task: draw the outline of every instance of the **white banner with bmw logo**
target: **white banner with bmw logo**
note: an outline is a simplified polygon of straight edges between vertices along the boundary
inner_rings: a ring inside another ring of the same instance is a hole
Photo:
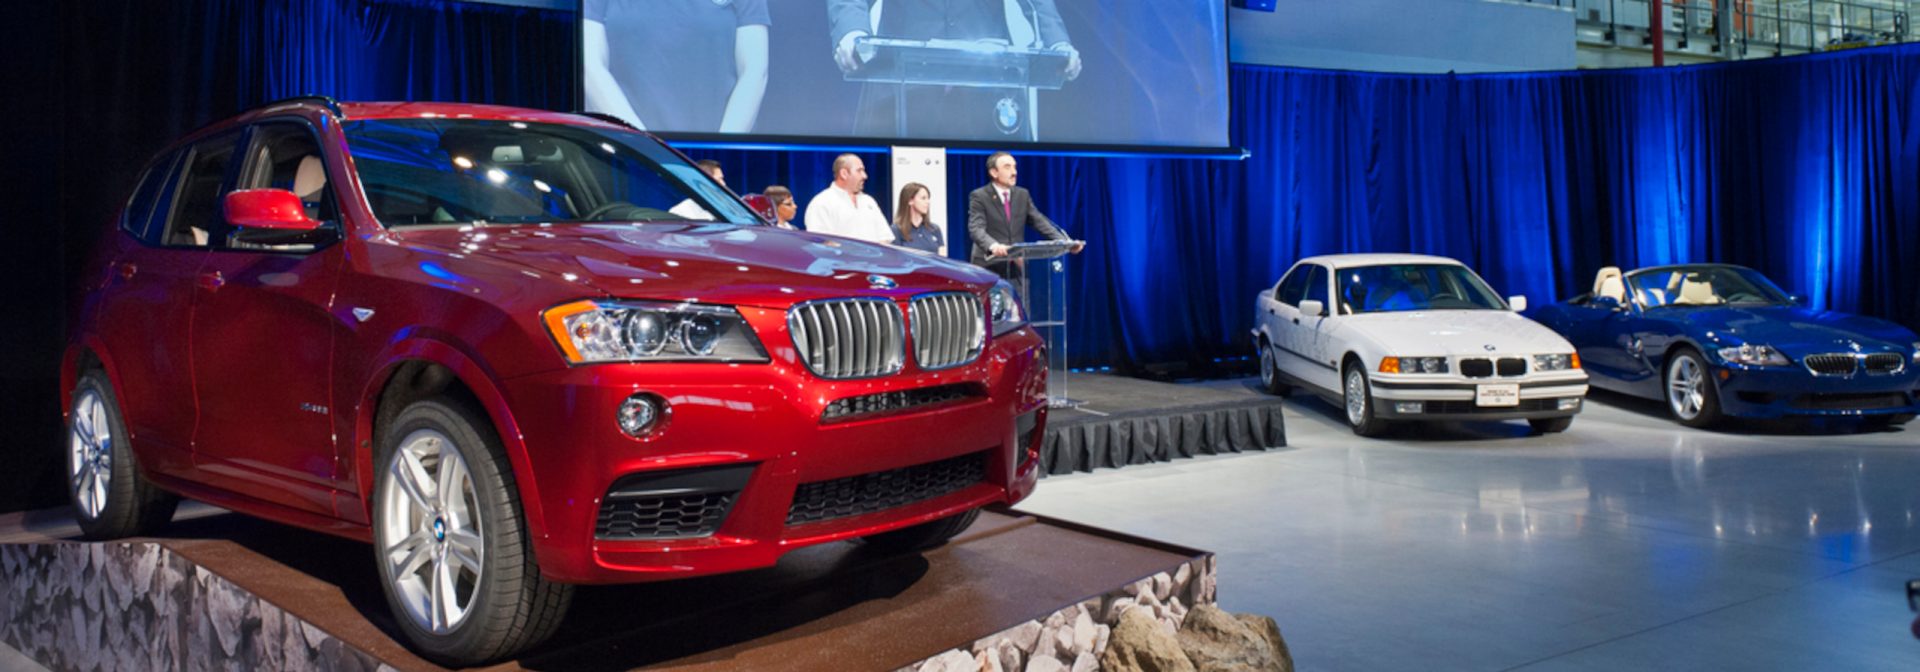
[[[927,186],[930,193],[931,204],[929,214],[933,223],[938,225],[946,243],[941,246],[939,253],[944,257],[953,243],[951,222],[943,221],[947,216],[948,191],[946,181],[946,152],[944,147],[916,147],[894,146],[892,150],[892,185],[890,194],[886,201],[889,217],[898,216],[893,210],[899,207],[901,190],[908,184],[917,183]],[[964,225],[960,230],[964,233]]]

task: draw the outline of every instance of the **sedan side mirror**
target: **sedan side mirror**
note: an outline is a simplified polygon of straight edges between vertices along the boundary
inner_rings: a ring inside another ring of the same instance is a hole
[[[1513,312],[1523,312],[1527,310],[1528,305],[1526,297],[1523,295],[1508,296],[1508,302]]]
[[[1306,316],[1320,317],[1325,315],[1325,307],[1324,303],[1318,300],[1304,300],[1299,304],[1299,309],[1302,314]]]
[[[282,189],[250,189],[234,191],[225,196],[224,207],[227,221],[232,225],[244,228],[265,229],[284,231],[311,231],[320,227],[322,223],[307,217],[303,203],[299,197],[290,191]]]

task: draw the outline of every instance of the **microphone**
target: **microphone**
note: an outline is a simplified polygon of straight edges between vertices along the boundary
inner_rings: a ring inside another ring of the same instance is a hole
[[[1033,42],[1032,46],[1037,49],[1043,49],[1047,47],[1043,42],[1037,10],[1037,6],[1033,0],[1018,0],[1019,3],[1024,5],[1027,9],[1033,34]]]

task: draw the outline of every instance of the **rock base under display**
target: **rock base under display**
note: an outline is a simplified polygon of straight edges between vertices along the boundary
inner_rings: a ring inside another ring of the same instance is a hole
[[[383,668],[379,660],[156,543],[42,543],[0,545],[0,640],[51,669],[192,670],[257,669],[292,670],[373,670]]]
[[[582,588],[554,640],[497,669],[852,670],[942,669],[1085,670],[1097,666],[1123,617],[1146,620],[1170,633],[1215,597],[1214,560],[1209,553],[1015,511],[990,510],[951,543],[919,554],[884,554],[850,542],[797,550],[772,569],[659,583]],[[0,640],[50,669],[240,669],[438,670],[399,642],[364,544],[209,509],[199,517],[175,519],[163,538],[87,544],[1,528],[0,562]]]

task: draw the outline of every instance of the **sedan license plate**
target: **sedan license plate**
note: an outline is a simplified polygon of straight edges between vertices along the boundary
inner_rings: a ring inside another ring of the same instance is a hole
[[[1519,405],[1519,384],[1483,384],[1477,386],[1476,405],[1482,407],[1515,407]]]

